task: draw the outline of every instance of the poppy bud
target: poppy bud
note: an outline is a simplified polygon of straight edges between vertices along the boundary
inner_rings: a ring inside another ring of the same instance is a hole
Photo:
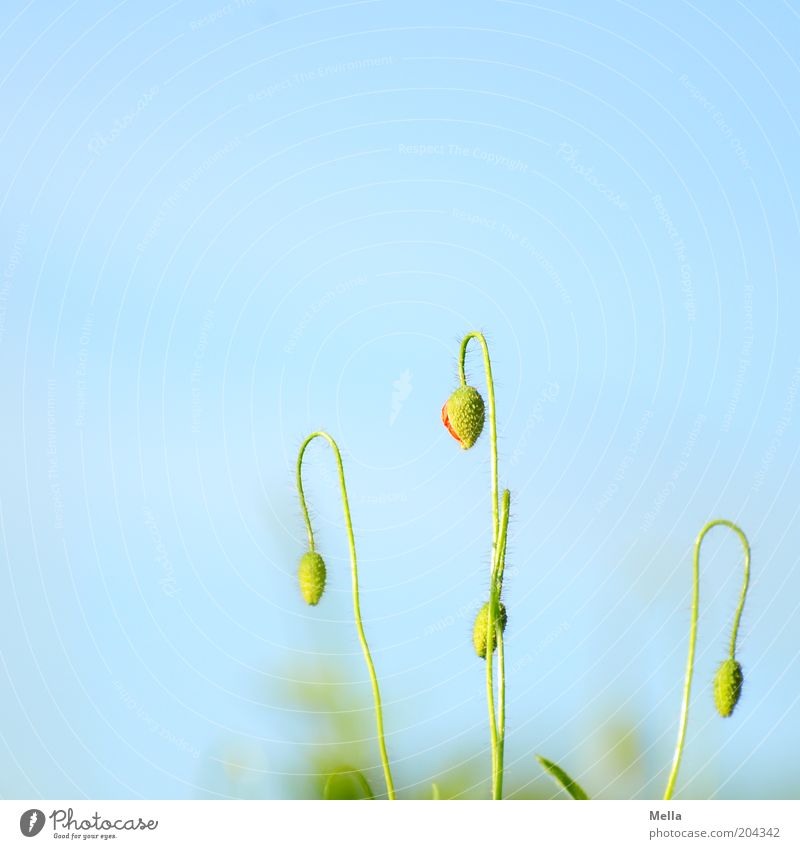
[[[487,636],[489,609],[489,604],[487,601],[480,609],[476,617],[473,629],[473,645],[478,656],[482,658],[486,658],[487,642]],[[498,621],[502,632],[504,632],[507,622],[507,615],[505,606],[500,601]],[[493,637],[492,642],[492,651],[494,651],[494,645],[495,641]]]
[[[482,431],[485,419],[485,409],[483,399],[477,389],[471,386],[463,385],[454,391],[442,409],[442,420],[445,426],[451,434],[461,445],[465,449],[469,449],[476,442]]]
[[[727,717],[731,715],[740,697],[743,680],[742,666],[733,658],[729,658],[720,665],[714,679],[714,698],[717,709],[721,717]]]
[[[309,551],[300,558],[298,572],[298,576],[301,593],[306,603],[312,606],[318,604],[325,588],[326,574],[326,567],[323,559],[317,552]]]

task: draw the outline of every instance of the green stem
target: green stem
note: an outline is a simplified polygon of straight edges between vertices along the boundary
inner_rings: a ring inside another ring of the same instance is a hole
[[[487,616],[486,645],[486,682],[492,752],[492,798],[498,800],[502,798],[505,723],[505,672],[502,628],[498,620],[500,591],[502,586],[502,572],[508,523],[510,496],[509,490],[504,490],[498,552],[502,552],[502,556],[494,559],[490,581],[490,592]],[[495,642],[498,650],[498,703],[495,709],[493,673],[493,657]]]
[[[504,647],[502,629],[499,624],[495,627],[498,651],[498,698],[497,719],[498,723],[495,784],[494,800],[501,800],[503,792],[504,764],[505,711],[505,678]]]
[[[493,566],[493,578],[497,587],[497,594],[498,602],[502,592],[505,564],[507,536],[510,508],[510,492],[507,488],[503,493],[501,506],[500,532],[498,544],[498,554],[496,562]]]
[[[306,448],[313,439],[320,437],[327,441],[334,453],[336,460],[341,491],[345,522],[348,537],[352,575],[352,593],[355,622],[361,646],[370,678],[375,705],[377,732],[380,753],[389,799],[396,799],[390,768],[385,738],[381,699],[377,676],[365,634],[361,615],[356,550],[342,459],[337,443],[328,433],[320,431],[309,435],[300,448],[297,461],[297,486],[308,537],[310,550],[314,552],[314,541],[311,523],[302,483],[302,461]]]
[[[488,608],[486,639],[486,683],[491,749],[491,763],[492,799],[498,799],[498,780],[499,770],[498,747],[498,733],[495,708],[493,676],[493,656],[494,648],[491,638],[493,622],[492,604],[490,600]]]
[[[701,545],[707,533],[716,526],[724,526],[735,532],[739,538],[744,551],[744,577],[738,605],[735,613],[730,646],[730,657],[734,657],[739,626],[750,578],[750,548],[746,535],[737,525],[730,521],[722,519],[717,519],[709,522],[702,528],[695,542],[693,561],[693,591],[689,646],[678,735],[673,761],[664,796],[665,801],[672,798],[685,743],[692,680],[694,669],[699,603],[699,559]]]
[[[482,349],[487,388],[489,407],[490,437],[493,533],[492,542],[493,547],[492,562],[496,554],[496,550],[499,531],[499,508],[498,461],[495,395],[491,363],[487,342],[482,333],[474,331],[466,335],[461,342],[459,358],[459,375],[461,384],[466,386],[465,363],[466,352],[470,340],[475,339],[480,343]]]
[[[729,523],[729,527],[737,533],[745,553],[744,576],[738,604],[735,612],[730,642],[730,654],[731,660],[735,658],[736,645],[741,618],[749,585],[750,575],[750,547],[746,536],[742,530],[736,526]]]
[[[498,730],[497,755],[497,777],[495,782],[497,799],[502,799],[504,762],[505,722],[505,674],[503,630],[499,622],[495,626],[498,650],[498,698],[497,721]],[[505,560],[510,502],[510,492],[505,489],[503,496],[500,531],[498,542],[498,554],[492,586],[496,588],[494,601],[490,603],[490,609],[489,620],[493,619],[492,608],[495,616],[499,615],[499,604],[502,588]],[[490,632],[490,622],[487,622],[487,637]]]
[[[494,584],[498,556],[499,516],[498,452],[497,447],[496,405],[491,363],[487,342],[483,334],[473,330],[462,339],[459,355],[459,377],[462,386],[466,384],[465,361],[468,344],[473,339],[477,340],[482,349],[489,405],[492,513],[492,545],[490,598],[488,608],[487,627],[486,680],[491,746],[492,780],[492,799],[499,799],[502,791],[502,761],[494,696],[493,675],[493,649],[491,637],[495,631],[497,604],[498,598]],[[503,676],[501,681],[503,692],[499,697],[504,704],[505,697],[504,690],[505,684]]]

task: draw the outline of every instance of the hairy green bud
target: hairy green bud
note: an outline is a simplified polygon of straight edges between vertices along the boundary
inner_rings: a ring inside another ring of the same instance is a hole
[[[714,699],[718,713],[723,717],[730,717],[740,697],[743,680],[742,666],[732,657],[720,664],[714,679]]]
[[[471,386],[463,385],[454,391],[442,409],[442,420],[445,426],[451,434],[461,445],[465,449],[471,448],[477,440],[481,433],[485,422],[485,407],[483,399],[477,389]]]
[[[326,567],[323,559],[317,552],[308,551],[299,559],[298,576],[301,593],[306,603],[312,606],[318,604],[324,591],[326,579]]]
[[[489,604],[487,601],[479,611],[476,617],[473,629],[473,644],[478,657],[485,658],[487,653],[487,636],[489,613]],[[499,606],[499,615],[498,619],[502,633],[504,632],[507,624],[507,615],[505,606],[500,601]],[[492,653],[495,649],[495,641],[493,636],[492,641]]]

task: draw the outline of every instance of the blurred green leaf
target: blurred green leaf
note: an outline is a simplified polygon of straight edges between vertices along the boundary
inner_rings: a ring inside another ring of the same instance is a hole
[[[374,799],[374,794],[365,776],[358,770],[348,767],[344,767],[329,775],[324,788],[323,798],[327,800],[341,800]]]
[[[563,789],[575,800],[588,800],[588,796],[578,783],[573,780],[567,773],[556,764],[546,758],[537,755],[536,757],[540,764]]]

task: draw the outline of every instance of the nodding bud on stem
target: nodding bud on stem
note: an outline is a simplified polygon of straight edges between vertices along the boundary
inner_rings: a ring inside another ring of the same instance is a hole
[[[323,558],[317,553],[313,551],[308,551],[299,559],[298,576],[301,593],[306,603],[313,606],[317,605],[324,591],[326,579],[326,568]]]
[[[486,658],[487,652],[487,638],[489,611],[489,603],[487,602],[481,608],[476,617],[473,629],[473,645],[478,656],[482,658]],[[499,624],[501,629],[501,633],[504,632],[507,622],[507,615],[505,606],[500,601],[499,605],[499,615],[495,624]],[[493,636],[491,643],[493,653],[495,649],[495,641]]]
[[[477,389],[471,386],[463,385],[454,391],[442,409],[442,420],[445,426],[451,434],[461,445],[465,449],[471,448],[481,434],[485,420],[485,408],[483,399]]]
[[[742,666],[732,657],[720,664],[714,679],[714,699],[718,713],[723,717],[730,717],[740,697],[743,680]]]

